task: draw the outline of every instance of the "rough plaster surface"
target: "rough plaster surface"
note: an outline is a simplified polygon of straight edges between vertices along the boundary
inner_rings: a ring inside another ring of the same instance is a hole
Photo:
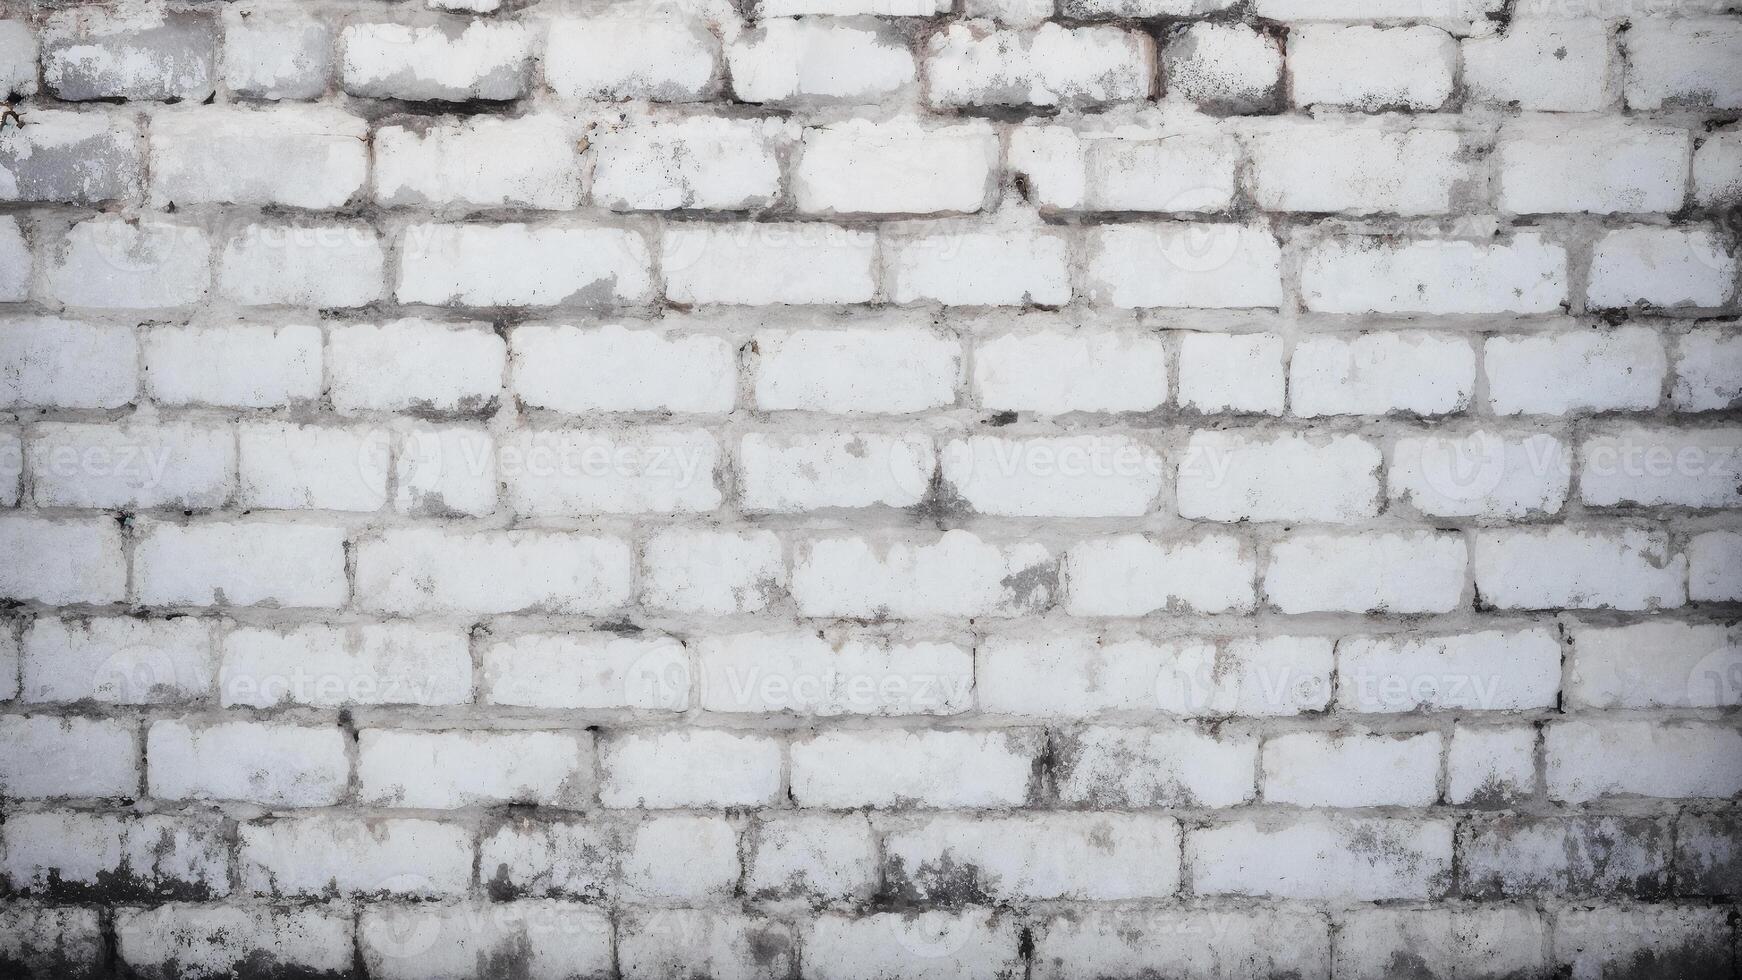
[[[1726,0],[759,0],[321,0],[0,4],[0,577],[0,976],[124,978],[1136,980],[1735,977],[1742,874],[1742,447],[1737,215],[1742,204],[1742,19]]]

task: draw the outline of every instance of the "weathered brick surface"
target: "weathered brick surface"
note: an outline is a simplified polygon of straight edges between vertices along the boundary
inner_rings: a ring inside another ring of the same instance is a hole
[[[1735,975],[1742,873],[1742,12],[1732,0],[587,0],[0,0],[0,976],[110,980],[701,980],[1669,980]]]

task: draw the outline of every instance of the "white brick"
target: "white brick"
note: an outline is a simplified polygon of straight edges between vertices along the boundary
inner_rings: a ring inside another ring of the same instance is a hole
[[[1458,43],[1444,31],[1426,26],[1382,28],[1363,25],[1309,25],[1290,28],[1287,64],[1295,106],[1336,106],[1368,111],[1391,109],[1431,111],[1443,106],[1453,93],[1458,56]]]
[[[1043,919],[1034,928],[1033,977],[1037,980],[1070,980],[1079,964],[1087,964],[1109,976],[1177,975],[1182,977],[1283,976],[1330,976],[1331,942],[1329,924],[1317,913],[1249,908],[1230,910],[1117,908],[1074,910]]]
[[[11,302],[20,302],[28,299],[34,265],[29,246],[22,233],[16,218],[6,217],[0,220],[0,301]]]
[[[791,177],[795,204],[800,211],[817,214],[888,213],[934,214],[978,212],[985,206],[993,188],[1000,150],[998,136],[988,123],[973,121],[944,126],[926,126],[909,116],[882,122],[854,120],[806,130]]]
[[[1586,297],[1588,308],[1609,308],[1630,306],[1673,307],[1722,307],[1735,297],[1738,262],[1731,247],[1716,229],[1639,227],[1612,230],[1604,234],[1594,245]]]
[[[875,295],[876,236],[869,232],[816,223],[749,222],[733,226],[705,223],[670,225],[664,231],[661,243],[661,263],[668,301],[685,304],[708,303],[743,305],[794,304],[843,304],[869,302]]]
[[[669,909],[637,911],[623,919],[616,956],[621,975],[629,980],[649,980],[677,976],[704,976],[718,978],[748,978],[764,976],[790,976],[796,973],[798,950],[790,927],[782,922],[728,910]]]
[[[1709,531],[1690,538],[1687,549],[1689,565],[1689,597],[1695,601],[1742,601],[1742,533],[1730,531]]]
[[[1401,963],[1418,964],[1434,976],[1498,977],[1539,975],[1545,971],[1546,925],[1535,909],[1495,907],[1447,909],[1362,909],[1345,915],[1338,936],[1333,975],[1350,980],[1388,980]]]
[[[1180,340],[1178,395],[1181,406],[1205,413],[1238,412],[1282,415],[1286,391],[1284,341],[1279,335],[1267,333],[1231,335],[1188,333]]]
[[[219,278],[224,294],[245,306],[280,305],[325,308],[360,307],[383,297],[384,248],[375,231],[367,226],[344,224],[293,225],[249,225],[227,242],[219,259]]]
[[[727,821],[718,815],[650,815],[629,831],[621,859],[621,887],[623,896],[631,902],[686,905],[721,903],[731,895],[741,875],[737,833]]]
[[[346,753],[347,736],[339,727],[305,727],[269,722],[240,721],[193,723],[171,720],[154,722],[148,732],[146,748],[148,790],[151,796],[169,800],[238,800],[285,807],[336,805],[345,795],[350,766]]]
[[[1405,215],[1444,213],[1452,207],[1458,188],[1470,178],[1460,159],[1460,134],[1451,130],[1415,129],[1393,132],[1366,126],[1321,122],[1286,122],[1256,131],[1246,141],[1252,158],[1250,177],[1255,202],[1263,210],[1360,214],[1383,213]]]
[[[1260,17],[1285,21],[1388,20],[1415,20],[1437,18],[1459,21],[1480,20],[1484,14],[1500,9],[1497,0],[1453,0],[1449,3],[1439,0],[1259,0],[1254,10]]]
[[[401,434],[395,462],[395,508],[401,513],[448,516],[454,515],[481,516],[495,512],[497,497],[496,447],[490,433],[470,428],[449,426],[445,427],[411,427]]]
[[[1742,635],[1725,625],[1654,622],[1609,628],[1583,627],[1571,631],[1572,654],[1567,695],[1569,705],[1599,709],[1673,707],[1726,707],[1742,701]]]
[[[1341,337],[1310,337],[1297,344],[1289,367],[1292,413],[1304,417],[1327,415],[1380,415],[1395,411],[1428,416],[1467,410],[1475,384],[1476,366],[1474,349],[1466,340],[1419,333],[1366,333],[1348,340]]]
[[[1736,67],[1742,60],[1742,29],[1733,18],[1692,18],[1664,20],[1647,19],[1625,34],[1624,43],[1627,61],[1626,100],[1630,110],[1707,107],[1718,109],[1742,108],[1742,72]]]
[[[1551,724],[1545,731],[1548,795],[1555,801],[1581,803],[1612,796],[1638,796],[1672,798],[1729,798],[1742,791],[1742,732],[1722,724],[1691,721],[1663,722],[1606,719],[1567,721]]]
[[[137,602],[152,606],[208,605],[336,608],[344,603],[350,592],[345,573],[345,533],[340,527],[239,521],[218,523],[180,524],[149,522],[142,525],[135,548],[133,582]]]
[[[1621,908],[1567,909],[1555,914],[1552,933],[1552,953],[1555,966],[1578,980],[1596,980],[1620,963],[1649,962],[1671,972],[1721,974],[1727,967],[1729,951],[1722,940],[1725,922],[1724,909],[1713,907],[1634,906]]]
[[[37,799],[53,797],[137,797],[139,788],[139,742],[136,724],[115,720],[19,715],[0,716],[0,792],[13,799]]]
[[[1055,736],[1057,794],[1063,803],[1105,809],[1164,807],[1219,808],[1246,803],[1254,797],[1259,743],[1251,737],[1207,735],[1192,727],[1159,729],[1121,728],[1089,728],[1067,736]]]
[[[1503,34],[1465,38],[1462,43],[1464,82],[1468,97],[1475,101],[1516,107],[1527,111],[1598,112],[1610,105],[1618,89],[1620,73],[1611,52],[1609,26],[1598,19],[1541,20],[1518,20],[1511,23]]]
[[[1680,607],[1686,600],[1686,556],[1673,550],[1665,534],[1638,527],[1601,528],[1556,527],[1539,530],[1514,529],[1478,532],[1474,537],[1474,583],[1483,603],[1496,608],[1526,609],[1569,608],[1640,610]]]
[[[1211,717],[1235,713],[1247,716],[1287,715],[1324,708],[1329,698],[1332,641],[1283,637],[1264,640],[1154,642],[1074,633],[1045,636],[997,635],[983,640],[976,651],[975,696],[981,710],[996,714],[1067,718],[1095,717],[1126,712],[1152,713],[1160,711],[1182,716]]]
[[[1476,430],[1464,436],[1416,436],[1401,438],[1394,444],[1387,476],[1388,494],[1393,501],[1406,503],[1429,517],[1464,517],[1515,518],[1558,513],[1567,500],[1571,480],[1572,452],[1564,442],[1542,432],[1528,435]]]
[[[20,697],[21,663],[21,653],[18,632],[16,628],[9,627],[0,631],[0,701],[10,701]]]
[[[335,409],[341,412],[379,411],[476,412],[489,406],[502,390],[507,345],[482,322],[452,324],[412,318],[378,324],[352,324],[333,327],[329,341],[329,395]]]
[[[969,709],[975,684],[973,657],[968,647],[949,642],[918,640],[903,642],[879,636],[809,632],[759,632],[702,638],[697,644],[702,709],[710,711],[761,714],[788,713],[801,716],[954,714]]]
[[[790,513],[829,508],[910,507],[921,503],[936,467],[936,449],[931,438],[923,434],[842,431],[823,434],[795,433],[749,433],[742,437],[736,451],[740,508],[748,512]]]
[[[865,814],[765,811],[757,820],[746,851],[743,886],[746,896],[759,903],[820,903],[869,899],[880,885],[877,844]]]
[[[1065,572],[1069,585],[1066,610],[1076,616],[1143,616],[1156,612],[1184,609],[1207,613],[1250,611],[1255,605],[1256,558],[1251,549],[1232,536],[1212,534],[1180,541],[1158,541],[1136,534],[1086,540],[1071,546],[1066,556]]]
[[[751,382],[757,407],[763,410],[797,410],[836,413],[911,413],[954,405],[963,362],[962,345],[954,338],[902,317],[881,323],[856,317],[853,328],[833,329],[762,330],[755,334]]]
[[[711,808],[773,806],[781,791],[782,742],[765,736],[714,730],[689,729],[663,732],[625,732],[606,739],[600,744],[601,802],[606,807],[664,808],[679,807]]]
[[[726,52],[734,96],[746,103],[774,103],[807,100],[874,102],[890,97],[914,82],[917,64],[904,38],[883,24],[872,26],[845,21],[778,18],[772,11],[793,8],[805,0],[772,0],[760,8],[762,16],[728,45]],[[880,0],[867,6],[888,7],[893,0]],[[919,0],[929,8],[937,0]]]
[[[704,528],[666,528],[651,536],[643,546],[640,582],[642,604],[652,608],[709,615],[723,615],[764,610],[784,592],[787,580],[782,543],[778,535],[766,530],[729,531]]]
[[[650,270],[651,252],[640,233],[605,227],[541,226],[514,224],[428,224],[408,226],[402,243],[395,293],[401,303],[471,306],[525,306],[634,304],[651,298],[653,287]]]
[[[1053,557],[1046,547],[1031,542],[1003,545],[987,542],[967,531],[953,530],[926,541],[872,540],[856,537],[824,537],[799,544],[792,572],[792,595],[802,615],[856,618],[898,618],[1012,616],[1043,610],[1057,598],[1056,570]]]
[[[1716,328],[1693,329],[1675,343],[1675,373],[1671,396],[1673,405],[1680,411],[1715,411],[1732,407],[1742,396],[1742,335]]]
[[[130,6],[111,10],[85,11],[70,9],[52,13],[41,22],[43,80],[49,93],[63,100],[120,99],[197,102],[212,95],[215,24],[211,18],[191,12],[171,11],[157,5]]]
[[[924,904],[948,899],[960,878],[972,882],[985,901],[1066,900],[1115,900],[1171,897],[1179,887],[1180,826],[1170,817],[1153,814],[1037,813],[981,816],[943,815],[916,819],[911,826],[896,829],[886,838],[884,862],[890,889],[902,897]]]
[[[822,980],[889,980],[897,976],[909,980],[999,980],[1022,971],[1017,922],[1013,917],[982,909],[878,913],[855,919],[838,913],[823,914],[810,921],[802,939],[806,976]]]
[[[39,506],[99,509],[208,509],[225,504],[236,486],[236,436],[228,426],[192,423],[161,423],[126,421],[119,423],[40,423],[27,430],[25,461],[32,478],[34,500]]]
[[[1484,367],[1488,380],[1490,408],[1497,414],[1569,414],[1575,412],[1647,410],[1659,405],[1667,360],[1659,333],[1647,327],[1623,327],[1612,330],[1575,331],[1548,335],[1489,338],[1484,351]]]
[[[389,464],[389,434],[383,429],[348,429],[326,426],[265,422],[243,424],[238,431],[240,483],[236,502],[248,509],[309,509],[370,512],[379,510],[386,502]]]
[[[1506,631],[1489,630],[1475,633],[1423,637],[1412,634],[1343,638],[1338,645],[1339,698],[1345,707],[1361,714],[1432,710],[1519,710],[1554,707],[1560,686],[1561,647],[1552,634],[1542,630]]]
[[[36,39],[29,22],[23,19],[0,21],[0,93],[8,97],[34,95],[37,89],[37,70],[38,52]]]
[[[1377,515],[1382,497],[1378,480],[1383,458],[1378,446],[1357,436],[1302,436],[1287,434],[1268,440],[1262,434],[1202,430],[1193,432],[1183,451],[1176,487],[1178,513],[1189,520],[1233,522],[1287,521],[1291,522],[1356,523]]]
[[[1065,238],[1054,231],[1028,223],[1023,215],[1000,224],[942,223],[913,226],[910,231],[886,232],[883,241],[885,279],[894,303],[937,302],[947,305],[1062,305],[1071,299],[1069,247]]]
[[[615,891],[620,862],[616,858],[621,826],[598,819],[562,821],[510,818],[493,827],[487,825],[479,844],[479,867],[493,896],[506,899],[523,895],[577,897],[598,901]],[[673,820],[686,821],[695,818],[665,817],[650,814],[647,824],[663,824]]]
[[[513,963],[529,980],[608,975],[612,964],[612,928],[609,916],[600,910],[554,900],[450,905],[406,905],[380,904],[362,908],[358,923],[358,944],[370,976],[390,980],[422,980],[434,976],[464,976],[478,970],[478,963]]]
[[[38,295],[45,300],[70,306],[103,309],[153,309],[188,306],[201,300],[209,290],[211,244],[204,230],[195,225],[151,218],[130,221],[118,216],[99,216],[78,222],[70,228],[39,271]]]
[[[1694,200],[1697,205],[1718,206],[1742,202],[1742,132],[1724,131],[1708,135],[1695,151],[1693,167]]]
[[[770,207],[781,194],[781,160],[799,139],[799,126],[777,119],[734,119],[700,116],[667,121],[639,121],[597,134],[591,193],[594,203],[619,211],[688,209],[755,210]]]
[[[229,849],[220,818],[182,817],[159,814],[137,816],[115,813],[50,812],[11,813],[0,833],[5,841],[4,872],[16,891],[73,896],[87,889],[99,892],[107,900],[168,894],[212,898],[229,893]]]
[[[874,15],[889,17],[925,17],[949,12],[951,6],[944,0],[768,0],[767,4],[758,8],[762,17],[769,18],[811,14],[839,16]]]
[[[302,9],[264,4],[240,5],[227,6],[222,12],[223,30],[222,72],[225,84],[235,95],[273,100],[316,99],[326,91],[331,69],[333,41],[331,27]]]
[[[1076,412],[1139,412],[1156,410],[1167,401],[1167,351],[1162,339],[1152,334],[1086,328],[1069,332],[1006,333],[978,341],[974,355],[973,386],[979,406],[991,410],[1030,411],[1048,415]]]
[[[0,319],[0,404],[10,409],[23,407],[118,408],[132,402],[138,390],[139,344],[131,328],[99,325],[45,317]]]
[[[531,530],[463,532],[423,528],[389,530],[358,542],[355,556],[357,593],[365,609],[404,614],[470,614],[545,611],[556,613],[604,612],[629,601],[631,586],[631,556],[629,546],[620,539]]]
[[[1310,817],[1284,820],[1246,819],[1194,830],[1186,838],[1186,866],[1191,870],[1190,887],[1197,894],[1353,901],[1433,898],[1444,893],[1451,881],[1454,824],[1439,820]]]
[[[1204,307],[1215,308],[1278,307],[1284,302],[1280,274],[1280,248],[1272,232],[1262,227],[1230,224],[1179,223],[1163,225],[1108,225],[1090,229],[1087,236],[1088,262],[1085,275],[1091,297],[1118,307]]]
[[[579,131],[560,115],[536,112],[513,120],[486,115],[377,128],[373,138],[375,199],[386,205],[466,205],[479,208],[520,207],[548,210],[569,210],[579,207],[582,195],[582,167],[576,143]]]
[[[942,477],[976,513],[1005,516],[1138,516],[1148,512],[1163,488],[1163,462],[1159,451],[1129,436],[1092,434],[1077,436],[1026,438],[975,436],[949,443],[942,449]]]
[[[352,95],[380,98],[451,101],[515,99],[526,93],[536,34],[529,24],[504,21],[455,19],[425,26],[390,23],[356,23],[345,27],[341,35],[341,74],[344,91]]]
[[[512,333],[512,386],[515,396],[526,406],[577,414],[606,411],[730,412],[737,396],[733,346],[725,339],[706,335],[636,329],[617,323],[593,328],[541,324],[516,327]]]
[[[1384,611],[1395,613],[1449,612],[1461,605],[1468,548],[1460,535],[1416,532],[1341,536],[1295,533],[1272,547],[1264,576],[1264,591],[1271,605],[1285,613],[1332,611],[1359,612]]]
[[[1536,757],[1537,731],[1531,726],[1475,728],[1460,725],[1453,732],[1447,750],[1446,803],[1494,807],[1531,798],[1536,792]]]
[[[1023,126],[1010,132],[1009,169],[1026,179],[1026,198],[1044,210],[1196,212],[1225,210],[1233,200],[1239,145],[1228,135],[1186,130],[1119,128],[1111,132],[1082,131],[1063,126]]]
[[[1691,135],[1685,130],[1615,118],[1558,118],[1550,116],[1521,119],[1503,128],[1494,154],[1499,186],[1498,204],[1503,210],[1523,214],[1566,212],[1616,213],[1621,212],[1674,212],[1682,207],[1687,191]]]
[[[16,507],[20,500],[23,465],[23,444],[17,431],[0,432],[0,507]]]
[[[1022,729],[993,731],[858,731],[826,732],[791,744],[791,797],[798,806],[840,809],[863,807],[890,808],[1006,809],[1023,806],[1029,799],[1033,764],[1041,746],[1037,731]]]
[[[501,804],[521,804],[576,808],[592,801],[594,789],[592,736],[588,733],[528,731],[404,731],[370,728],[359,733],[357,771],[359,797],[365,805],[426,809],[450,809]]]
[[[138,124],[130,115],[41,109],[34,111],[29,127],[10,127],[0,138],[0,201],[70,201],[80,203],[136,199],[144,187],[144,162]]]
[[[1564,247],[1546,242],[1535,233],[1518,233],[1510,241],[1488,243],[1453,240],[1419,240],[1395,244],[1375,237],[1344,237],[1325,240],[1304,252],[1301,274],[1302,301],[1308,311],[1332,313],[1413,313],[1444,314],[1543,313],[1557,311],[1567,299],[1567,256]]]
[[[667,102],[695,101],[712,97],[719,85],[719,43],[704,23],[672,13],[632,12],[603,14],[579,19],[559,18],[552,21],[545,46],[543,62],[546,82],[560,97],[580,99],[644,99]]]
[[[929,38],[925,56],[927,96],[932,106],[1011,105],[1086,107],[1114,102],[1146,100],[1152,90],[1155,73],[1153,42],[1149,37],[1106,24],[1069,28],[1051,22],[1031,31],[1001,31],[982,21],[957,22]]]
[[[211,693],[217,658],[209,625],[194,619],[149,620],[132,618],[57,619],[44,617],[36,619],[24,630],[22,648],[22,698],[27,702],[75,702],[87,700],[123,704],[154,704],[207,699]]]
[[[242,886],[249,891],[275,897],[374,896],[437,897],[465,892],[471,877],[471,832],[460,826],[419,819],[373,818],[320,814],[246,823],[238,829],[238,856]]]
[[[1720,429],[1676,430],[1657,427],[1629,426],[1587,436],[1580,445],[1580,492],[1582,501],[1589,506],[1668,505],[1702,508],[1722,508],[1742,505],[1742,490],[1737,489],[1742,473],[1742,430],[1731,428]]]
[[[216,203],[273,204],[316,209],[341,207],[363,190],[368,168],[368,128],[365,120],[333,107],[283,107],[261,110],[222,106],[202,106],[160,112],[151,117],[149,166],[152,206]]]
[[[705,430],[648,427],[629,430],[528,430],[505,437],[498,454],[506,505],[521,514],[547,516],[583,514],[702,512],[718,508],[723,499],[714,474],[721,465],[722,450],[714,436]]]
[[[1211,113],[1246,113],[1272,111],[1282,97],[1283,44],[1277,38],[1243,23],[1217,23],[1199,21],[1187,23],[1182,30],[1169,36],[1161,53],[1161,71],[1166,100],[1190,102]],[[1189,3],[1192,13],[1205,6],[1223,6],[1219,0],[1207,4]],[[1107,6],[1147,6],[1141,0],[1133,4],[1125,0]],[[1069,5],[1085,5],[1078,0]]]
[[[1357,729],[1338,732],[1295,732],[1266,739],[1263,750],[1263,798],[1268,802],[1314,807],[1426,806],[1436,802],[1441,740],[1439,733],[1399,734],[1375,734]]]
[[[472,662],[466,635],[460,630],[438,630],[407,623],[368,623],[349,626],[308,625],[284,630],[237,626],[225,632],[218,688],[222,705],[267,708],[285,704],[336,707],[357,704],[457,705],[471,702]]]
[[[137,971],[205,978],[221,977],[245,970],[262,961],[314,973],[350,970],[354,958],[353,918],[348,912],[320,906],[280,907],[174,903],[151,908],[117,910],[114,925],[119,960]]]
[[[0,958],[15,966],[25,975],[81,977],[98,976],[107,959],[99,909],[67,906],[47,906],[15,899],[0,910]]]
[[[114,520],[102,516],[81,520],[58,521],[27,514],[0,514],[0,587],[0,597],[13,600],[32,600],[51,605],[119,602],[123,597],[127,576],[120,529]]]
[[[619,637],[606,633],[531,634],[492,644],[482,651],[480,695],[486,704],[561,709],[604,709],[683,710],[690,706],[692,681],[689,657],[682,643],[668,637]]]
[[[261,325],[215,324],[153,327],[143,335],[145,380],[152,399],[163,405],[209,405],[238,408],[270,408],[317,400],[322,392],[322,336],[319,327],[311,325]]]

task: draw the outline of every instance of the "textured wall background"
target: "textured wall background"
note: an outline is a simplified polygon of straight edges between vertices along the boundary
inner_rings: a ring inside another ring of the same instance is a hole
[[[50,977],[693,978],[1709,978],[1734,976],[1742,874],[1741,428],[1737,244],[1742,187],[1742,18],[1727,0],[922,0],[697,0],[692,6],[468,0],[83,5],[1,2],[0,85],[15,97],[0,129],[0,883],[0,972]]]

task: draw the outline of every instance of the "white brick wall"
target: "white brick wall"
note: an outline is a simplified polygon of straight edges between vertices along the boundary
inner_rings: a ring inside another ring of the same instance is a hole
[[[1730,976],[1738,939],[1742,778],[1742,326],[1742,12],[1725,0],[1253,0],[794,0],[585,3],[507,0],[5,3],[0,10],[0,808],[0,976],[152,980],[298,975],[365,980],[999,980],[1478,977],[1556,980]]]

